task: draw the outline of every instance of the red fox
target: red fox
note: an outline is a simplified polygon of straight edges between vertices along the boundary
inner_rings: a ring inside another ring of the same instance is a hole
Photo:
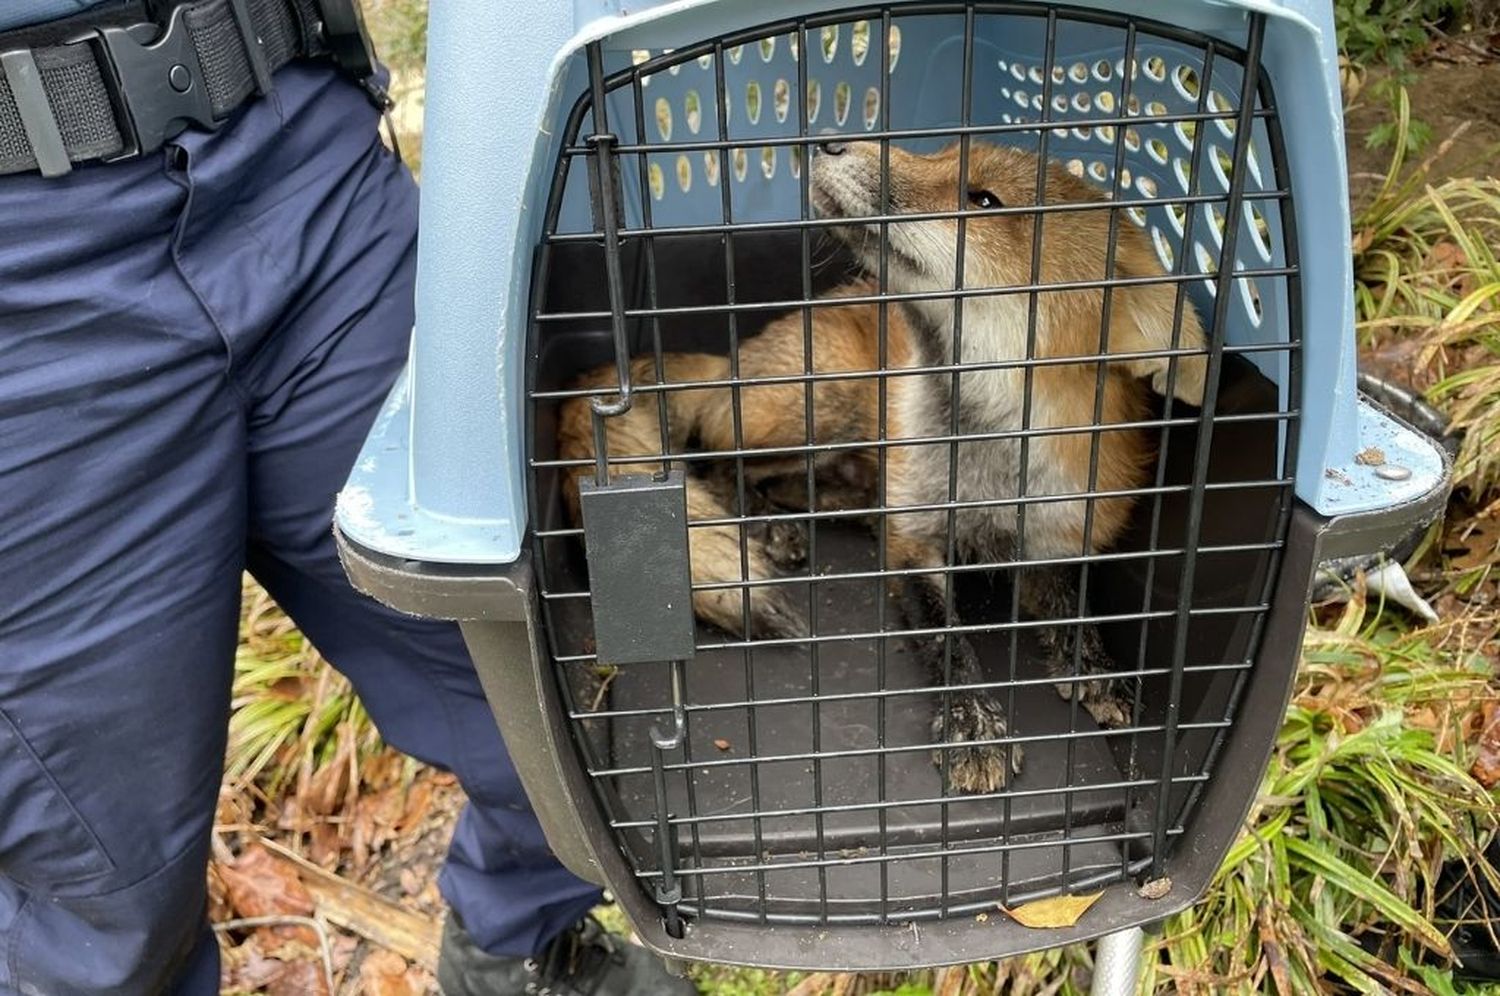
[[[1030,438],[1025,497],[1117,492],[1145,485],[1154,458],[1149,437],[1134,427],[1099,431],[1097,465],[1090,483],[1091,448],[1097,401],[1103,425],[1137,422],[1147,417],[1148,389],[1167,390],[1169,359],[1131,353],[1204,347],[1204,332],[1190,305],[1182,308],[1174,336],[1175,284],[1129,283],[1112,290],[1102,402],[1095,394],[1104,292],[1096,288],[1039,292],[1036,297],[1034,369],[1028,426],[1053,432]],[[943,584],[948,510],[950,468],[950,443],[912,442],[952,436],[952,374],[900,374],[902,369],[953,364],[955,301],[945,298],[886,305],[886,406],[885,557],[907,627],[938,631],[947,625]],[[1096,498],[1086,542],[1085,500],[1027,501],[1023,536],[1017,536],[1017,497],[1021,442],[1011,433],[1022,428],[1025,370],[1008,366],[960,373],[957,401],[958,435],[985,437],[958,444],[956,536],[958,555],[971,562],[1063,558],[1108,549],[1124,529],[1132,507],[1129,497]],[[970,639],[952,634],[949,706],[933,718],[933,742],[946,745],[951,786],[961,792],[994,792],[1021,766],[1021,749],[992,742],[1008,735],[1004,713],[993,691],[965,687],[983,681]],[[817,216],[848,221],[831,229],[871,275],[881,268],[881,225],[859,220],[882,214],[882,148],[875,142],[827,142],[812,159],[809,192]],[[1064,698],[1074,695],[1101,723],[1118,726],[1130,718],[1096,629],[1081,623],[1043,628],[1040,640]],[[956,286],[958,221],[951,217],[888,222],[883,256],[890,293],[951,292]],[[966,217],[963,288],[1012,287],[1032,284],[1034,213]],[[1039,284],[1086,282],[1105,278],[1110,212],[1096,208],[1043,214]],[[812,307],[812,370],[824,374],[880,371],[879,305],[866,302]],[[974,365],[1027,358],[1030,293],[967,296],[962,303],[960,363]],[[806,624],[780,585],[697,589],[693,604],[699,619],[744,636],[747,598],[750,631],[760,637],[805,636]],[[932,156],[889,150],[886,214],[953,212],[962,158],[956,145]],[[874,443],[881,416],[877,378],[817,379],[812,392],[816,443]],[[807,445],[803,382],[740,387],[741,442],[746,451]],[[967,204],[979,209],[1036,204],[1038,162],[1030,153],[974,141],[968,152]],[[735,449],[731,388],[705,387],[666,391],[667,435],[672,451]],[[740,381],[805,374],[803,317],[799,313],[778,318],[739,346]],[[815,466],[819,507],[845,499],[874,508],[878,461],[873,447],[818,451]],[[609,457],[641,456],[641,465],[615,465],[621,474],[659,471],[662,431],[654,397],[606,423]],[[691,571],[694,584],[743,580],[739,527],[720,525],[690,529]],[[1080,608],[1071,570],[1037,566],[1020,573],[1022,609],[1037,620],[1074,618]],[[797,531],[781,521],[748,539],[748,579],[770,579],[800,559]],[[806,511],[806,458],[798,454],[744,460],[747,490],[772,497],[803,480],[801,504]],[[1114,277],[1125,279],[1164,275],[1146,236],[1123,219],[1115,227]],[[663,382],[722,382],[731,376],[728,357],[700,353],[666,353]],[[589,400],[576,397],[560,411],[560,455],[573,459],[594,457]],[[688,519],[733,518],[734,498],[709,475],[687,477]],[[1108,203],[1103,192],[1049,162],[1045,185],[1047,203]],[[1201,354],[1179,356],[1173,393],[1188,404],[1201,404],[1206,364]],[[943,673],[944,639],[923,637],[914,646],[938,681]],[[875,296],[876,282],[866,275],[833,291],[826,299]],[[616,382],[612,365],[583,374],[575,387],[609,387]],[[632,360],[634,383],[655,383],[655,359]],[[577,468],[565,480],[565,500],[578,520]],[[1084,680],[1071,679],[1075,649],[1082,662]]]

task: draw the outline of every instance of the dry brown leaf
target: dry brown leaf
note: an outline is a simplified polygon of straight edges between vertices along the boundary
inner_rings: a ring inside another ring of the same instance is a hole
[[[406,795],[405,804],[398,822],[399,831],[409,832],[420,827],[430,810],[433,796],[433,786],[430,779],[422,778],[414,782]]]
[[[224,886],[228,903],[236,917],[297,916],[310,916],[314,909],[313,899],[292,867],[277,858],[260,845],[251,845],[231,864],[218,864],[217,873]],[[270,928],[278,937],[296,939],[308,945],[318,945],[318,937],[314,931],[304,926],[287,925]]]
[[[1081,917],[1104,893],[1099,892],[1089,895],[1052,897],[1024,904],[1013,909],[999,907],[1010,917],[1026,927],[1040,929],[1057,929],[1070,927],[1076,924]]]
[[[285,970],[269,983],[265,991],[267,996],[330,996],[327,977],[321,961],[315,959],[285,963]]]
[[[326,816],[335,813],[346,796],[350,773],[350,763],[354,750],[353,737],[345,734],[341,728],[338,746],[332,759],[313,773],[305,786],[300,786],[296,797],[304,814]]]
[[[1386,458],[1384,451],[1377,447],[1371,446],[1359,452],[1355,457],[1356,463],[1367,466],[1377,467],[1385,464]]]
[[[727,751],[731,749],[731,743],[727,739],[719,738],[713,741],[715,747],[720,751]]]
[[[235,946],[226,946],[221,949],[221,989],[235,991],[256,992],[264,989],[287,969],[286,963],[267,956],[260,944],[259,937],[253,935],[243,943]]]
[[[360,966],[359,991],[364,996],[420,996],[422,990],[418,988],[418,982],[405,959],[390,951],[379,950],[370,954]]]
[[[1500,703],[1489,701],[1484,704],[1482,714],[1482,726],[1473,763],[1470,770],[1474,778],[1486,789],[1494,788],[1500,781]]]

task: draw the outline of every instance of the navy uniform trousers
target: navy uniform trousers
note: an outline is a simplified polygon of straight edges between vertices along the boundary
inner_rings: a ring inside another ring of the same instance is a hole
[[[225,744],[242,572],[249,569],[356,688],[386,739],[411,755],[455,771],[469,795],[441,880],[442,891],[476,942],[497,955],[528,955],[598,900],[598,891],[569,874],[550,853],[504,749],[456,627],[400,616],[351,590],[337,561],[330,526],[333,498],[406,354],[412,318],[417,193],[408,171],[379,143],[376,113],[361,91],[329,70],[305,64],[277,73],[275,93],[251,104],[215,134],[191,132],[145,160],[77,168],[68,177],[0,176],[0,994],[217,993],[218,951],[205,922],[205,866]]]

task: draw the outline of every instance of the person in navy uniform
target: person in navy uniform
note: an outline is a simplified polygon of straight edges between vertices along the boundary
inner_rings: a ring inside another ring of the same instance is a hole
[[[205,872],[225,741],[242,572],[251,572],[357,690],[387,741],[423,761],[455,771],[468,795],[439,884],[450,906],[438,979],[449,996],[534,992],[653,996],[694,991],[642,950],[609,937],[587,915],[600,893],[564,869],[550,852],[507,755],[456,626],[403,616],[352,591],[337,560],[330,524],[334,497],[406,356],[412,317],[417,198],[412,176],[378,138],[380,112],[364,86],[321,51],[325,0],[4,0],[0,7],[0,994],[215,994],[219,955],[205,916]],[[192,98],[201,121],[159,122]],[[139,67],[122,56],[162,42]]]

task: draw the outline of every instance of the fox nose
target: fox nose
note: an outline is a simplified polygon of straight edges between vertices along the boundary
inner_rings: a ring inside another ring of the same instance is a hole
[[[829,137],[819,143],[819,150],[824,154],[832,156],[842,155],[847,151],[848,143],[833,137]]]

